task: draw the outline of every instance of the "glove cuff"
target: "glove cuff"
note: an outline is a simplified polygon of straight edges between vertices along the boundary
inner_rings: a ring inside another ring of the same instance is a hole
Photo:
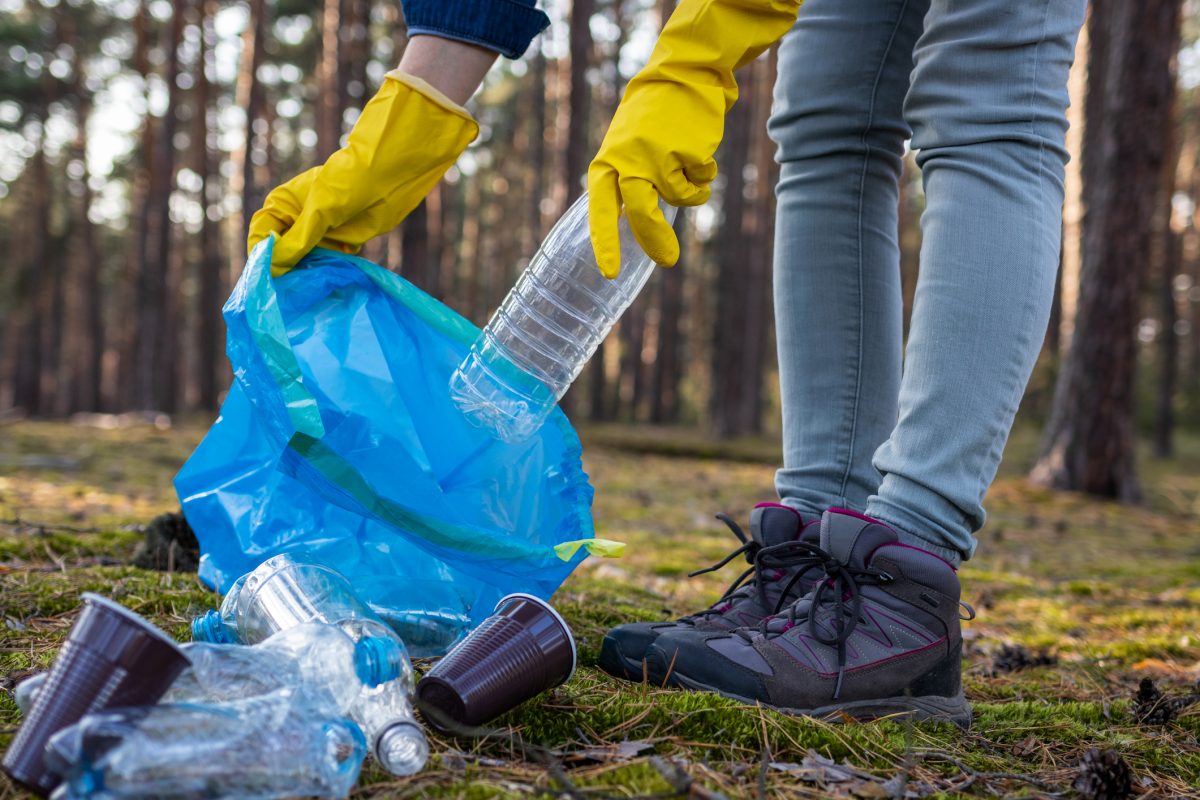
[[[417,77],[397,68],[392,70],[385,74],[385,80],[390,79],[408,87],[448,112],[460,117],[472,125],[477,125],[472,115],[466,108],[450,99],[443,93],[421,78]]]

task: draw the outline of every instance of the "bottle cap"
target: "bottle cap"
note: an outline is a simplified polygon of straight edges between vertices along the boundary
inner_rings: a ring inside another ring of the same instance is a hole
[[[526,594],[512,594],[501,599],[492,615],[488,618],[430,670],[417,686],[418,701],[432,726],[450,731],[454,724],[472,726],[485,723],[540,693],[565,682],[573,675],[577,661],[575,642],[568,626],[556,610],[539,598]]]
[[[401,776],[415,774],[421,770],[428,759],[429,749],[424,732],[416,722],[406,720],[391,725],[378,736],[374,750],[375,757],[390,774]]]
[[[3,758],[3,770],[14,780],[42,797],[48,795],[62,779],[44,763],[45,745],[54,733],[78,721],[86,714],[109,707],[148,705],[156,702],[188,664],[188,659],[172,639],[148,621],[109,599],[86,592],[83,596],[83,609],[72,628],[30,710]]]
[[[209,609],[205,614],[194,618],[191,624],[191,633],[193,641],[220,644],[234,644],[238,643],[237,639],[225,624],[223,619],[218,611]]]
[[[406,654],[402,645],[393,638],[381,636],[366,636],[355,643],[354,657],[356,674],[364,685],[372,688],[399,677],[403,673]]]

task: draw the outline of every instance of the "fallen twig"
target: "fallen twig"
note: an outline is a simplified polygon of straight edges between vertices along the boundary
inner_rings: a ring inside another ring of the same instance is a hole
[[[1030,775],[1022,773],[992,772],[977,770],[967,765],[959,759],[944,751],[936,750],[913,751],[912,756],[917,759],[928,760],[941,760],[951,763],[961,771],[971,777],[971,781],[955,788],[955,791],[960,791],[964,788],[979,780],[1010,780],[1024,782],[1040,789],[1050,796],[1063,796],[1063,792],[1055,791],[1052,785]]]

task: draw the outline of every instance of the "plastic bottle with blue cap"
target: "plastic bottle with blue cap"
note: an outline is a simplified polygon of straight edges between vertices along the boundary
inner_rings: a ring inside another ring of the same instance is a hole
[[[193,638],[198,641],[254,644],[282,630],[315,621],[336,625],[358,643],[388,641],[387,652],[376,657],[392,659],[391,651],[398,646],[402,652],[396,677],[362,693],[349,709],[350,717],[362,727],[374,756],[386,770],[397,775],[413,774],[422,768],[428,757],[428,743],[412,709],[414,679],[406,647],[393,630],[360,599],[347,579],[330,568],[282,554],[269,559],[233,584],[219,611],[212,611],[192,621]]]

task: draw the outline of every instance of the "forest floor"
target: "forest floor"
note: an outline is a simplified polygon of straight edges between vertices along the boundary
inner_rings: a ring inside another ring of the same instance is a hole
[[[969,733],[945,725],[891,721],[845,725],[787,716],[708,695],[616,682],[593,667],[604,630],[621,621],[667,619],[711,602],[737,570],[687,580],[686,572],[718,560],[737,544],[712,512],[725,511],[743,519],[755,502],[771,497],[774,449],[761,441],[715,447],[700,437],[616,428],[585,429],[585,461],[597,491],[594,512],[599,535],[629,543],[622,560],[589,559],[554,597],[581,644],[581,667],[570,682],[501,719],[492,734],[472,739],[433,738],[434,760],[421,775],[399,781],[368,765],[354,797],[638,796],[745,797],[1071,797],[1079,761],[1088,748],[1115,749],[1132,769],[1134,791],[1146,797],[1200,798],[1200,705],[1193,705],[1165,724],[1139,724],[1131,697],[1146,676],[1169,696],[1191,694],[1200,675],[1200,439],[1185,439],[1174,461],[1141,460],[1146,505],[1130,508],[1037,489],[1022,480],[1036,436],[1018,431],[990,500],[978,557],[963,569],[964,596],[980,613],[965,629],[966,691],[976,713]],[[169,481],[204,431],[201,424],[162,430],[146,425],[115,430],[23,421],[0,428],[0,689],[50,664],[76,612],[80,591],[97,591],[113,597],[183,639],[191,616],[217,601],[190,573],[146,571],[128,565],[148,519],[179,507]],[[5,747],[20,719],[9,691],[0,692],[0,747]],[[0,777],[0,799],[23,796]]]

